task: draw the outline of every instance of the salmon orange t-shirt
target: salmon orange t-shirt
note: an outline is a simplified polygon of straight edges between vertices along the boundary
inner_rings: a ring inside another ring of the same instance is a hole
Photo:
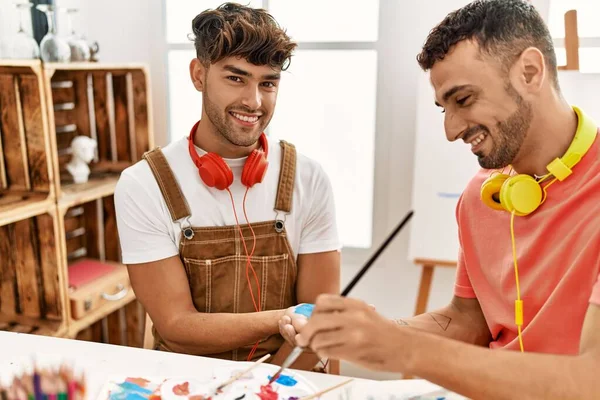
[[[525,351],[559,354],[578,354],[582,326],[589,304],[600,305],[600,140],[597,135],[594,143],[578,164],[572,168],[573,173],[563,181],[556,181],[548,188],[546,201],[532,214],[522,217],[515,216],[514,229],[521,298],[523,302],[523,317],[522,336]],[[519,350],[519,345],[513,307],[517,296],[510,230],[510,212],[491,209],[480,200],[480,186],[492,171],[482,169],[469,183],[458,202],[456,212],[459,229],[460,251],[454,292],[457,297],[478,298],[493,339],[489,348]]]

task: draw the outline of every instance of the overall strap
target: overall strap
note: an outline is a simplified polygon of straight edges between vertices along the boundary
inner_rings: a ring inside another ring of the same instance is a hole
[[[180,219],[191,215],[188,205],[175,177],[161,149],[158,147],[150,151],[144,153],[143,157],[148,163],[161,191],[169,210],[171,217],[174,222]]]
[[[289,213],[292,208],[293,192],[295,179],[296,163],[296,149],[294,145],[285,141],[281,140],[280,144],[282,148],[282,156],[277,195],[276,197],[275,210]]]

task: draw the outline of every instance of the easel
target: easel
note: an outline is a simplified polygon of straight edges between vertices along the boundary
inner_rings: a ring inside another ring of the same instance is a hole
[[[414,313],[415,316],[426,312],[433,277],[434,267],[456,267],[457,261],[444,260],[426,259],[419,258],[414,260],[414,263],[422,268],[421,275]],[[565,13],[564,19],[565,23],[565,33],[566,65],[558,66],[558,70],[579,70],[579,43],[577,23],[577,10],[570,10]]]
[[[579,70],[579,43],[577,23],[577,10],[570,10],[565,13],[564,19],[565,23],[565,38],[566,59],[567,61],[565,66],[558,66],[558,70]]]
[[[444,260],[422,259],[415,259],[414,263],[422,267],[421,276],[414,314],[415,315],[423,314],[427,309],[427,305],[429,297],[434,268],[437,266],[442,267],[449,267],[454,268],[458,265],[456,261]]]

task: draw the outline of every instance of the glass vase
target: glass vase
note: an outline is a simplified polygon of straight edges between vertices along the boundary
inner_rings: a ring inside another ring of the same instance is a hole
[[[35,7],[46,14],[48,25],[48,32],[42,39],[40,43],[41,58],[45,62],[61,62],[65,63],[70,61],[71,53],[70,47],[67,41],[58,36],[55,17],[57,6],[45,4],[40,4]]]
[[[16,2],[15,5],[19,14],[19,28],[17,33],[12,37],[10,49],[7,56],[14,59],[36,59],[40,57],[40,49],[34,38],[25,29],[25,17],[33,5],[32,3],[26,2]]]
[[[73,15],[77,13],[79,9],[73,8],[67,8],[68,22],[68,26],[69,36],[67,40],[70,47],[71,54],[70,59],[73,62],[82,62],[90,60],[91,54],[90,47],[83,36],[76,33],[73,23]]]

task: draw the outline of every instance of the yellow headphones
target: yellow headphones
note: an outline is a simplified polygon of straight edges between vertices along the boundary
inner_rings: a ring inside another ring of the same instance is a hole
[[[522,336],[523,314],[523,302],[521,298],[520,291],[517,257],[514,230],[514,217],[528,215],[537,209],[545,200],[546,189],[557,180],[562,181],[568,177],[572,172],[571,168],[578,163],[589,149],[594,141],[597,133],[597,127],[594,121],[585,114],[578,107],[572,106],[578,117],[578,123],[575,135],[573,140],[563,157],[554,159],[547,167],[548,173],[538,181],[529,175],[521,174],[512,176],[498,172],[493,173],[482,185],[480,194],[483,202],[494,210],[505,210],[511,213],[510,228],[515,276],[517,298],[515,302],[515,323],[517,327],[520,350],[524,353],[524,348]],[[539,184],[551,176],[555,176],[553,180],[543,187]]]
[[[500,210],[505,210],[518,216],[525,216],[536,210],[544,202],[543,189],[538,181],[530,175],[520,174],[512,176],[498,172],[493,174],[482,184],[480,193],[481,199],[484,203],[493,209]],[[547,167],[549,174],[541,178],[541,182],[550,175],[561,181],[565,180],[572,172],[571,168],[578,163],[589,149],[594,141],[597,131],[596,123],[576,106],[572,106],[578,117],[577,129],[573,140],[563,157],[554,159]]]

